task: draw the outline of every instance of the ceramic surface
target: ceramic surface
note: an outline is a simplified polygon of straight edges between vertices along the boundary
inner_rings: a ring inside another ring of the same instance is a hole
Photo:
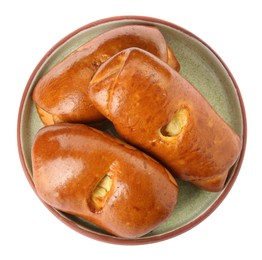
[[[46,205],[48,209],[62,221],[77,231],[87,236],[107,242],[121,244],[139,244],[155,242],[176,236],[190,229],[207,217],[222,201],[229,191],[235,180],[240,169],[242,160],[244,156],[246,137],[246,124],[244,107],[240,93],[236,83],[231,73],[221,59],[207,44],[191,33],[180,27],[165,21],[146,17],[135,17],[114,17],[95,22],[85,26],[72,33],[63,39],[52,48],[41,60],[32,74],[25,89],[20,108],[18,120],[18,145],[21,161],[27,178],[33,189],[31,159],[30,153],[34,137],[37,132],[43,125],[38,116],[31,97],[34,88],[38,80],[49,70],[71,52],[83,44],[97,35],[110,29],[124,25],[131,24],[143,24],[152,25],[158,27],[163,34],[168,44],[174,52],[180,63],[181,67],[180,73],[196,87],[203,94],[213,107],[221,116],[239,135],[243,141],[243,146],[241,155],[239,160],[232,169],[224,190],[218,193],[207,192],[199,189],[190,184],[178,180],[179,186],[179,196],[177,205],[171,217],[157,228],[145,236],[140,238],[131,240],[118,238],[108,234],[99,228],[88,222],[74,216],[60,212]],[[111,127],[107,131],[112,132]]]

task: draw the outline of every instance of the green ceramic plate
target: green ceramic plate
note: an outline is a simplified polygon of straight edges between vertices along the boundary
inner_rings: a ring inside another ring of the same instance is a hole
[[[246,123],[244,107],[240,93],[236,83],[230,72],[219,56],[205,43],[193,34],[180,27],[165,21],[159,20],[154,18],[144,17],[124,16],[126,17],[115,17],[101,20],[85,26],[79,29],[67,36],[55,45],[41,60],[32,74],[25,89],[21,102],[18,120],[18,145],[20,157],[25,174],[33,189],[35,190],[32,180],[32,172],[30,151],[35,134],[43,126],[38,116],[31,97],[32,92],[38,80],[49,70],[71,52],[83,44],[97,35],[110,29],[124,25],[131,24],[140,24],[153,25],[159,28],[165,37],[167,42],[176,55],[181,65],[181,74],[198,88],[214,108],[224,119],[239,135],[243,141],[243,147],[239,160],[232,169],[224,190],[218,193],[207,192],[199,189],[188,183],[179,181],[179,196],[177,205],[171,217],[161,225],[150,233],[143,237],[136,239],[122,239],[111,235],[90,223],[84,220],[74,216],[60,212],[49,206],[44,203],[49,210],[62,221],[70,227],[87,236],[96,239],[112,243],[123,244],[139,244],[150,243],[173,237],[188,230],[206,218],[223,200],[231,188],[238,174],[244,155],[246,139]]]

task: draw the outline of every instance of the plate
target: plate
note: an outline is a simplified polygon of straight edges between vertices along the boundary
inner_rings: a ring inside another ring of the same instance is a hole
[[[29,79],[22,96],[18,118],[17,130],[18,144],[18,149],[22,166],[25,174],[33,190],[35,189],[32,179],[31,154],[31,149],[34,138],[37,132],[43,125],[40,120],[31,97],[33,89],[40,78],[56,64],[74,50],[97,35],[114,28],[129,24],[135,24],[152,25],[158,27],[164,36],[168,44],[174,52],[180,63],[181,67],[180,73],[196,87],[206,98],[213,107],[220,115],[238,134],[242,138],[243,146],[239,159],[231,170],[224,189],[220,192],[214,193],[201,190],[188,183],[178,180],[179,187],[179,192],[177,205],[170,218],[169,218],[157,228],[143,237],[135,239],[127,239],[119,238],[107,233],[98,227],[80,218],[59,211],[42,202],[54,215],[67,225],[78,232],[91,238],[106,242],[118,244],[143,244],[157,242],[177,236],[192,228],[208,217],[220,204],[227,195],[235,181],[240,170],[242,161],[244,157],[246,142],[246,119],[244,106],[238,86],[230,71],[220,57],[202,40],[190,32],[176,25],[169,22],[150,17],[130,16],[123,16],[103,19],[84,26],[73,32],[61,40],[52,48],[47,53],[38,64]],[[110,127],[106,130],[113,133]]]

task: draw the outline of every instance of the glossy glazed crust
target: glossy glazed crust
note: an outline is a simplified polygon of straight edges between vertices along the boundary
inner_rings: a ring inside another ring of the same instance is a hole
[[[147,50],[172,66],[174,69],[179,70],[179,64],[174,55],[167,45],[163,36],[157,28],[148,26],[136,25],[127,25],[106,32],[96,37],[80,47],[68,56],[48,72],[40,79],[35,88],[33,94],[33,99],[36,105],[40,117],[45,125],[49,125],[58,122],[79,122],[84,123],[92,121],[97,121],[103,119],[102,114],[98,112],[90,101],[87,91],[89,83],[93,75],[99,66],[108,59],[120,51],[130,47],[137,47]]]
[[[133,48],[120,53],[102,65],[94,76],[90,84],[89,93],[91,99],[99,111],[112,121],[119,134],[129,142],[143,149],[154,156],[167,166],[173,174],[202,188],[211,191],[217,191],[222,190],[230,168],[236,161],[241,151],[241,139],[216,112],[199,92],[186,80],[159,59],[145,51]],[[181,128],[178,133],[170,136],[161,130],[171,122],[174,115],[178,115]]]
[[[117,236],[129,238],[139,237],[151,231],[171,214],[176,204],[178,188],[173,176],[160,164],[142,152],[104,133],[84,125],[76,124],[61,123],[56,125],[48,126],[41,129],[36,136],[32,150],[33,179],[39,197],[53,207],[58,209],[81,217],[99,226],[105,230]],[[112,184],[111,188],[107,195],[103,207],[97,210],[92,201],[92,193],[105,175],[111,176]]]

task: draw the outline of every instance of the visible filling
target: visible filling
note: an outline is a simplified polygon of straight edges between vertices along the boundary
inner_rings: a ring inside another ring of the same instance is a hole
[[[93,191],[91,196],[91,200],[95,210],[95,212],[100,211],[104,206],[105,205],[107,196],[112,186],[112,179],[107,173],[97,185]]]
[[[187,124],[188,120],[188,111],[186,108],[182,108],[178,110],[177,110],[172,117],[171,121],[166,125],[160,129],[160,132],[162,136],[167,137],[172,137],[178,135],[186,124]]]

